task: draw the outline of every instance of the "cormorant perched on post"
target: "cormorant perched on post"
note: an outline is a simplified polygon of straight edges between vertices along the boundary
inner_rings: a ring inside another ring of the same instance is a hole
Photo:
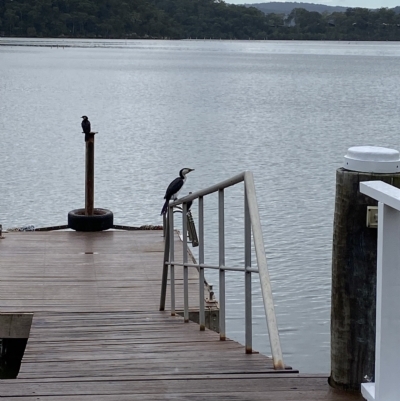
[[[176,201],[178,192],[180,191],[186,180],[186,175],[192,171],[194,171],[194,169],[186,168],[182,168],[179,173],[179,176],[170,183],[166,191],[164,198],[166,200],[163,207],[161,211],[161,215],[166,214],[168,207],[169,202],[171,199]]]
[[[85,133],[85,142],[88,141],[89,137],[88,134],[90,134],[91,130],[91,126],[90,121],[89,121],[87,116],[82,116],[83,120],[81,124],[83,132]]]

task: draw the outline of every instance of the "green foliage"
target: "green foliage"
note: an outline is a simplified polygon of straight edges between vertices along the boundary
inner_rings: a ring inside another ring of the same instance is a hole
[[[400,40],[400,14],[394,9],[382,8],[375,11],[364,8],[348,8],[345,12],[321,13],[300,8],[293,9],[289,15],[271,13],[267,15],[253,7],[227,4],[221,0],[0,0],[0,35],[5,36],[36,37],[77,37],[110,38],[167,38],[180,39],[184,38],[245,39],[294,39],[327,40]]]

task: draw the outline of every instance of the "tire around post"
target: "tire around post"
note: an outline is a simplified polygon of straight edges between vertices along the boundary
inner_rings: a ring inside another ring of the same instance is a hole
[[[98,208],[94,208],[94,214],[89,216],[85,216],[85,209],[77,209],[73,210],[68,213],[68,227],[76,231],[83,231],[88,232],[103,231],[109,229],[113,227],[113,214],[110,210]]]

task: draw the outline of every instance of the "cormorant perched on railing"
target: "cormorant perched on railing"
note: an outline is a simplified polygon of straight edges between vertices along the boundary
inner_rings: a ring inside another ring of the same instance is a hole
[[[89,121],[87,116],[82,116],[83,120],[81,124],[83,132],[85,133],[85,142],[88,141],[89,137],[88,134],[90,134],[91,130],[91,126],[90,121]]]
[[[169,202],[171,199],[176,201],[178,192],[180,191],[186,180],[186,175],[192,171],[194,171],[194,169],[186,168],[182,168],[179,173],[179,176],[170,183],[166,191],[166,193],[164,197],[165,201],[164,205],[161,211],[161,215],[166,214],[168,207]]]

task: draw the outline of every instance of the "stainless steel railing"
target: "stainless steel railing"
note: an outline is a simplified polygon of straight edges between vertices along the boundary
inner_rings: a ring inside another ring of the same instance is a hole
[[[245,275],[245,345],[246,353],[252,353],[252,284],[251,273],[259,273],[260,282],[271,348],[274,369],[285,369],[281,348],[274,307],[271,286],[268,269],[253,176],[251,172],[246,171],[220,183],[196,192],[170,203],[166,220],[164,260],[160,304],[160,310],[165,310],[168,273],[170,268],[171,314],[175,316],[175,266],[183,266],[184,284],[184,321],[189,322],[188,267],[196,267],[199,271],[199,318],[200,330],[205,330],[204,281],[204,269],[219,269],[219,317],[220,339],[226,340],[225,317],[225,271],[243,271]],[[244,181],[244,266],[225,266],[225,242],[224,189]],[[174,249],[174,219],[173,208],[178,205],[182,205],[183,217],[187,214],[187,202],[194,200],[198,198],[198,227],[199,257],[198,264],[188,263],[187,232],[187,219],[182,217],[183,247],[183,263],[175,262]],[[204,264],[204,196],[218,192],[218,226],[219,260],[218,266]],[[251,243],[251,233],[252,233],[258,268],[251,267],[252,254]]]

